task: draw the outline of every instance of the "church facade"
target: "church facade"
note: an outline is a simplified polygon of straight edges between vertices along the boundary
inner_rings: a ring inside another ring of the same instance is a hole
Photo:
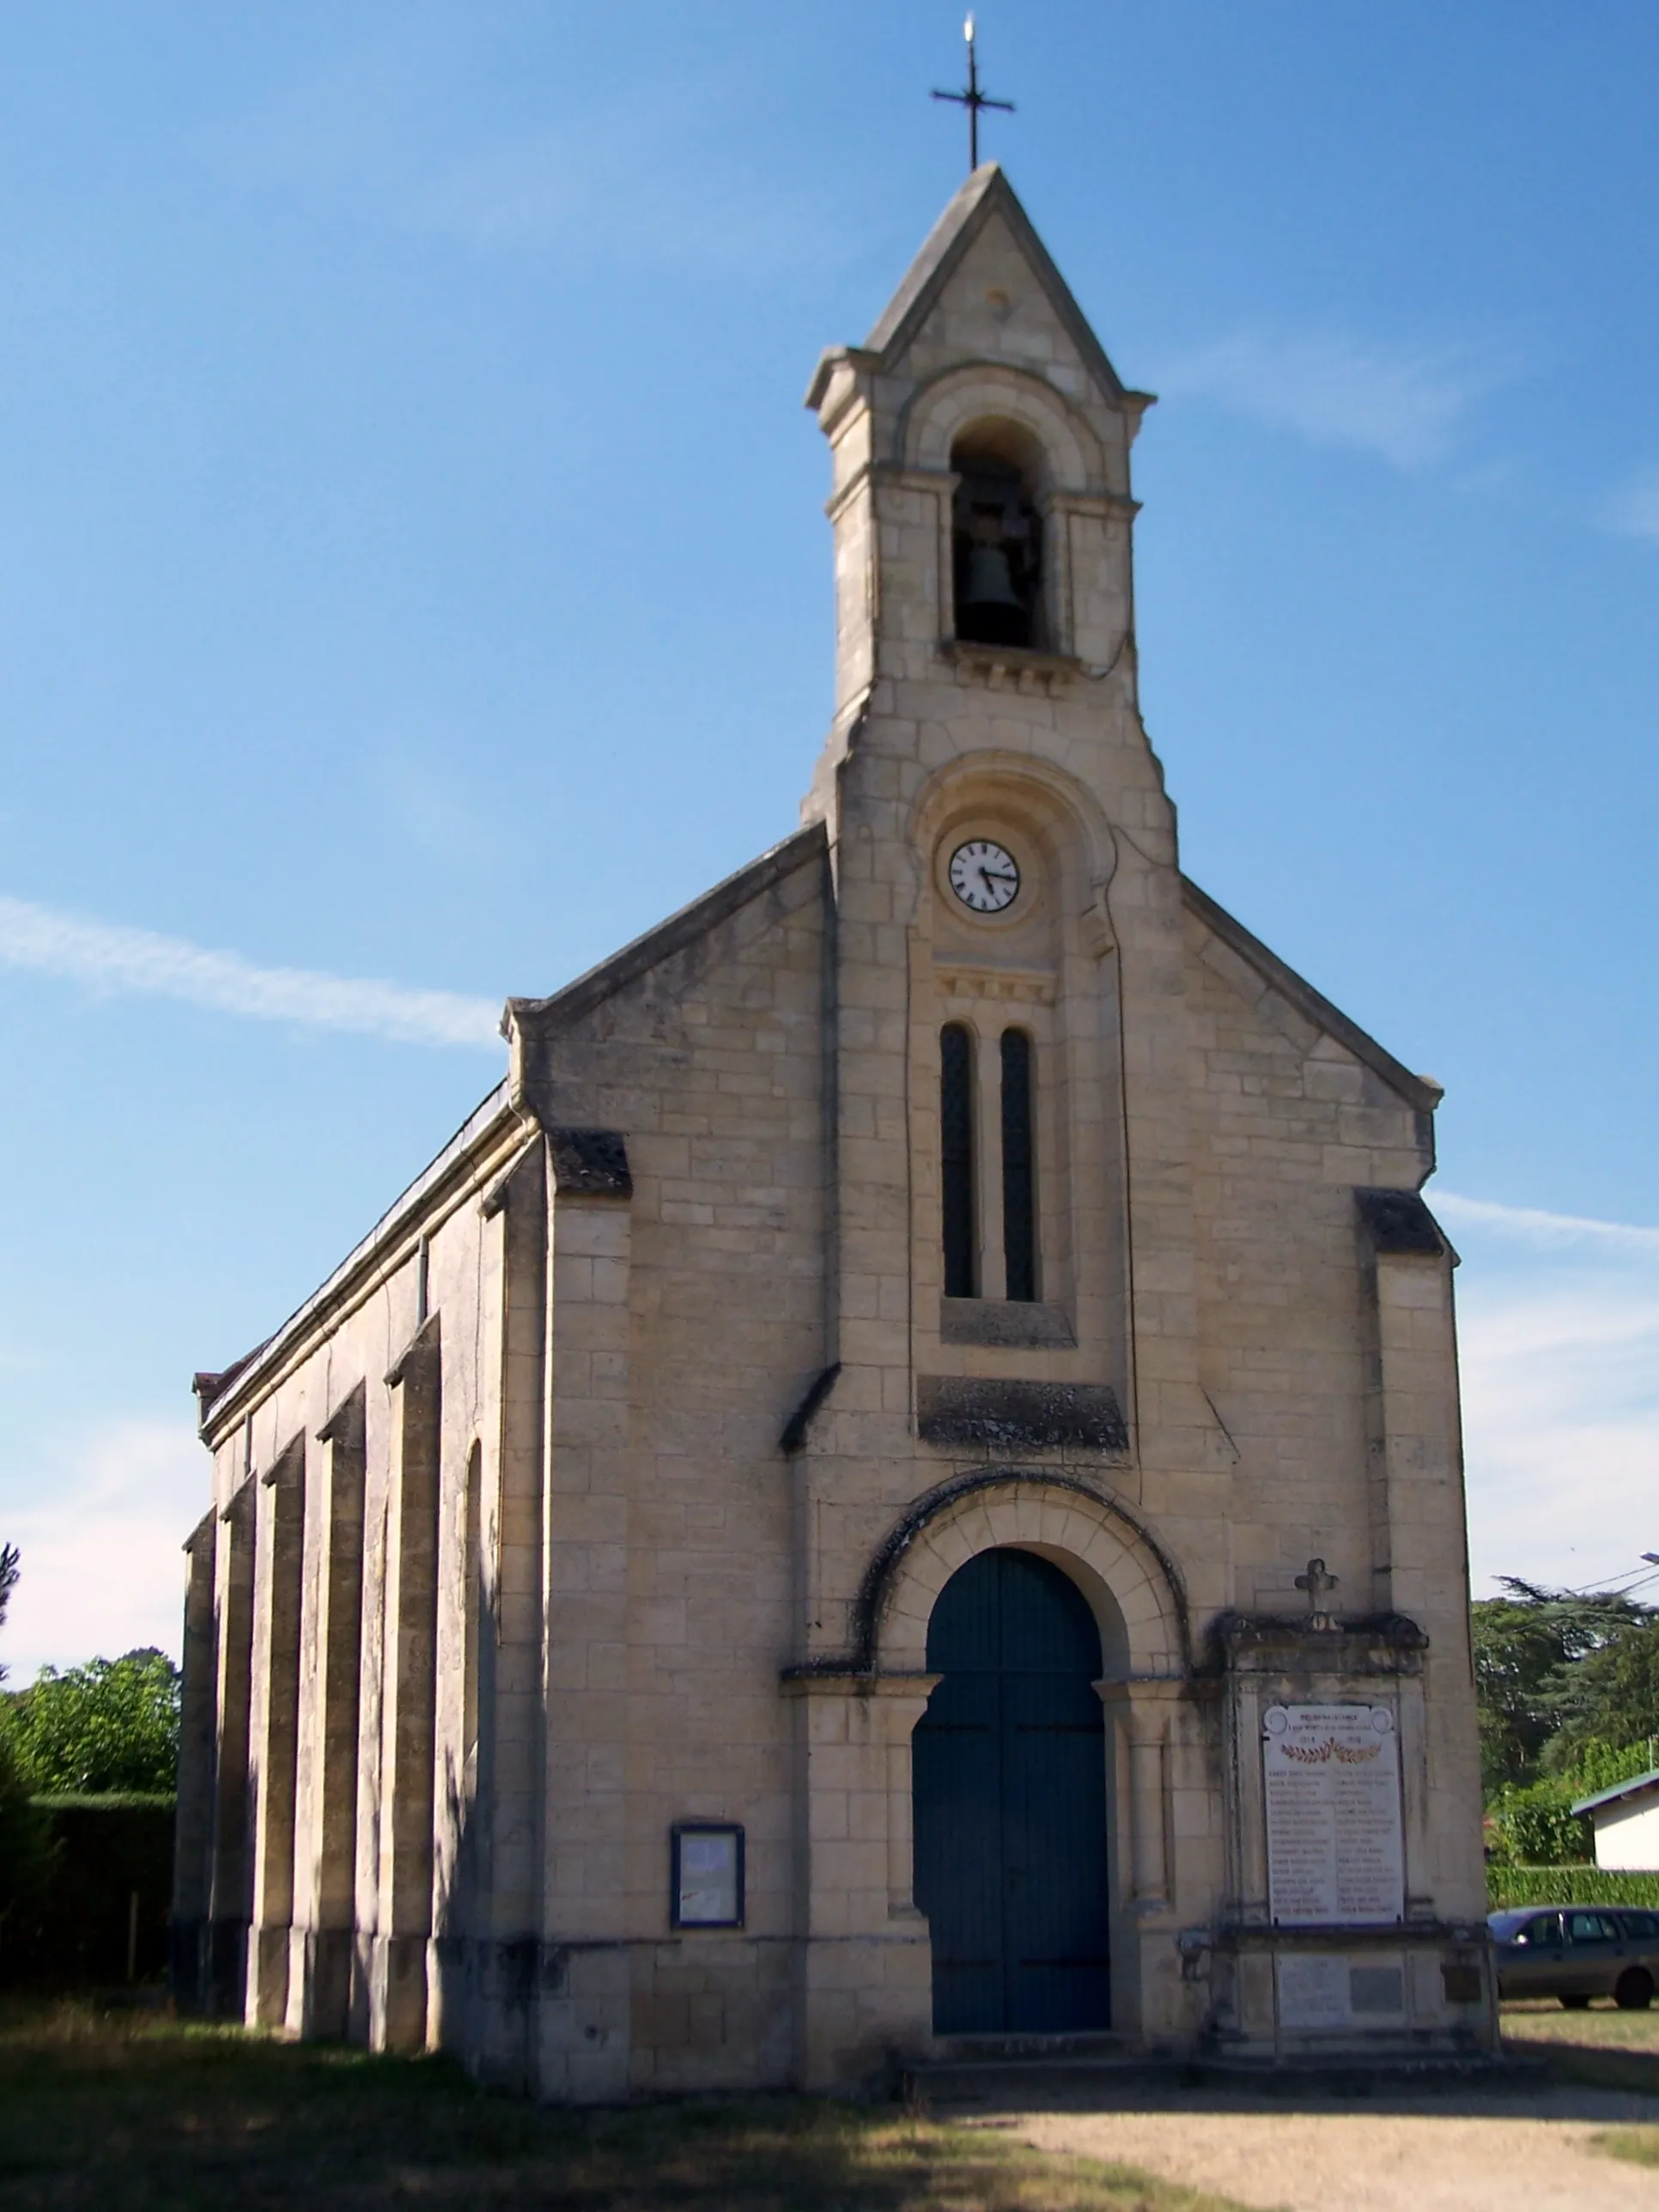
[[[197,1378],[213,1504],[190,1540],[173,1973],[183,2002],[229,2018],[392,2049],[451,2048],[479,2074],[555,2100],[769,2085],[854,2089],[932,2055],[1119,2039],[1124,2049],[1252,2058],[1481,2051],[1492,2045],[1449,1249],[1424,1202],[1438,1087],[1401,1065],[1181,874],[1172,805],[1137,711],[1129,453],[1146,397],[1122,386],[999,169],[982,167],[951,203],[866,344],[825,354],[808,394],[831,450],[838,710],[793,836],[555,996],[507,1003],[508,1075],[314,1297],[234,1370]]]

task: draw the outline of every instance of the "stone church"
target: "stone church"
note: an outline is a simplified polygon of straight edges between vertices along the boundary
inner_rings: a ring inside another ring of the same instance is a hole
[[[1149,397],[1122,384],[999,168],[981,166],[954,198],[866,342],[824,354],[807,395],[830,449],[838,703],[794,834],[554,996],[507,1003],[507,1076],[319,1290],[253,1354],[197,1382],[213,1504],[190,1540],[173,1972],[185,2004],[295,2034],[454,2051],[478,2075],[554,2100],[768,2085],[856,2089],[933,2056],[1118,2049],[1271,2063],[1324,2053],[1456,2054],[1492,2045],[1449,1248],[1425,1204],[1439,1087],[1397,1061],[1180,872],[1174,811],[1137,709],[1129,452]]]

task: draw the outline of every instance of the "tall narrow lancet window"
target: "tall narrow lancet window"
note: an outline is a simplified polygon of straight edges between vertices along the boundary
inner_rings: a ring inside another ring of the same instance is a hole
[[[976,1296],[972,1038],[965,1026],[951,1023],[941,1030],[941,1087],[940,1112],[945,1296],[970,1298]]]
[[[1024,1030],[1010,1028],[1001,1036],[1001,1146],[1006,1295],[1010,1301],[1034,1302],[1036,1298],[1037,1251],[1033,1123],[1032,1045]]]

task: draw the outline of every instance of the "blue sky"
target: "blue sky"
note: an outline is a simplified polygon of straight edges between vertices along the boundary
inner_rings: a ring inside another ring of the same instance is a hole
[[[499,1000],[551,989],[790,830],[830,705],[826,459],[799,398],[820,348],[866,333],[963,169],[960,118],[926,96],[960,74],[960,10],[939,0],[577,8],[557,1],[24,5],[0,22],[0,1030],[9,1080],[0,1087],[0,1526],[26,1553],[4,1653],[15,1670],[176,1637],[179,1538],[205,1502],[187,1380],[264,1336],[355,1240],[496,1078]],[[1143,704],[1177,801],[1188,872],[1403,1058],[1447,1084],[1437,1199],[1459,1242],[1476,1568],[1591,1581],[1659,1547],[1659,1058],[1653,1024],[1659,665],[1658,13],[1634,0],[1395,3],[986,0],[979,13],[987,80],[1020,105],[986,132],[1126,380],[1161,393],[1136,451]]]

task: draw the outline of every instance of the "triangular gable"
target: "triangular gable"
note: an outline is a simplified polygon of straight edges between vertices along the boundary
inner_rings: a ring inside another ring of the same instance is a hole
[[[1444,1093],[1433,1079],[1413,1073],[1185,876],[1182,879],[1183,899],[1189,911],[1239,958],[1261,977],[1265,988],[1279,994],[1309,1021],[1382,1079],[1417,1112],[1433,1113]]]
[[[580,1018],[639,977],[705,935],[782,878],[823,854],[828,842],[823,823],[817,822],[797,832],[556,994],[542,999],[509,998],[502,1022],[503,1034],[547,1036]]]
[[[949,280],[992,217],[1000,216],[1078,352],[1114,403],[1136,408],[1152,404],[1151,395],[1125,388],[999,164],[985,163],[969,176],[944,211],[866,343],[864,352],[880,356],[884,367],[894,362],[922,327]]]

